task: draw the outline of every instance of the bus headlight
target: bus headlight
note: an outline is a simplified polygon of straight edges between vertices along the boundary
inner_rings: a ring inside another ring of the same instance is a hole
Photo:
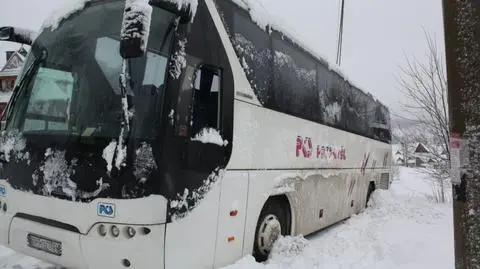
[[[111,227],[111,232],[113,236],[114,237],[118,237],[120,233],[120,231],[118,227],[114,225],[114,226]]]
[[[136,233],[135,229],[131,227],[127,227],[126,230],[127,237],[130,238],[134,237],[136,234]]]
[[[100,236],[105,237],[107,233],[107,229],[106,229],[105,225],[101,224],[98,228],[98,232]]]

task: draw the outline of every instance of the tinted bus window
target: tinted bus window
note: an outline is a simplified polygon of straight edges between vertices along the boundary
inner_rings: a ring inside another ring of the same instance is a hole
[[[269,38],[268,33],[261,29],[248,18],[242,14],[235,12],[234,15],[234,30],[232,40],[235,50],[249,81],[259,100],[263,105],[268,105],[271,101],[270,86],[272,78],[271,65],[272,56],[269,46]]]
[[[326,106],[328,103],[327,96],[330,86],[332,82],[332,75],[331,71],[327,67],[322,64],[317,64],[317,89],[319,97],[319,104],[317,108],[318,110],[318,122],[326,124],[325,118],[326,116]]]
[[[276,107],[282,111],[306,119],[316,121],[318,117],[318,107],[319,103],[318,94],[316,87],[316,64],[312,59],[307,57],[304,53],[299,51],[286,42],[275,37],[273,38],[274,66],[274,81],[273,85],[274,91],[274,98]]]
[[[328,87],[326,93],[326,102],[325,107],[324,122],[329,125],[339,128],[343,129],[345,128],[344,109],[344,101],[346,96],[346,92],[345,81],[337,73],[333,73],[331,82]]]

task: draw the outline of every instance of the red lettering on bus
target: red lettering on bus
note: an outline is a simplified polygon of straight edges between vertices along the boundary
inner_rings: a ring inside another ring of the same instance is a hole
[[[300,150],[302,153],[304,158],[311,158],[312,156],[313,147],[312,143],[311,138],[305,137],[305,139],[304,140],[301,136],[297,136],[296,151],[296,156],[299,157],[300,157]]]

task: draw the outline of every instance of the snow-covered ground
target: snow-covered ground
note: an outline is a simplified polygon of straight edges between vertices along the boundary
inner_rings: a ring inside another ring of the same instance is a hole
[[[306,240],[301,237],[291,238],[284,238],[278,242],[270,260],[265,264],[255,263],[252,257],[247,257],[224,269],[307,269],[320,268],[333,269],[348,268],[357,269],[370,268],[401,269],[431,268],[440,269],[454,268],[453,229],[452,212],[451,205],[441,205],[431,202],[431,185],[424,180],[424,176],[413,169],[401,167],[399,180],[393,182],[390,190],[375,192],[370,203],[370,207],[363,212],[342,223],[314,235],[308,236]]]
[[[222,269],[304,269],[323,268],[332,269],[383,268],[387,269],[404,268],[412,269],[421,268],[449,269],[454,267],[453,232],[452,212],[451,205],[441,205],[433,203],[429,198],[431,194],[431,187],[415,169],[401,168],[399,180],[394,181],[390,190],[375,192],[370,203],[370,207],[360,214],[321,232],[307,237],[282,238],[277,244],[270,260],[263,264],[256,263],[252,257],[246,257],[234,264]],[[0,268],[9,269],[57,269],[57,268],[30,258],[17,254],[3,247],[0,251]]]

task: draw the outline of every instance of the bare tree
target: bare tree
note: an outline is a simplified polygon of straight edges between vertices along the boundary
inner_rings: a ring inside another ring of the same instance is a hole
[[[410,117],[416,124],[416,131],[409,133],[409,139],[421,142],[427,146],[433,161],[432,165],[423,170],[433,179],[432,184],[434,195],[438,201],[442,203],[446,202],[445,186],[449,178],[450,157],[449,146],[450,142],[449,131],[446,75],[443,57],[439,51],[432,36],[425,32],[427,48],[427,57],[425,61],[422,61],[417,58],[407,58],[405,67],[401,67],[402,74],[399,79],[399,83],[408,100],[404,106],[406,111]]]

